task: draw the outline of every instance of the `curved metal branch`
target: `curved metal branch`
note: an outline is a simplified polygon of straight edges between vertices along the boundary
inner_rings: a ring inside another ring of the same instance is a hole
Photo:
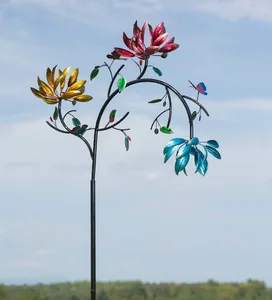
[[[167,87],[165,87],[169,102],[169,115],[167,125],[168,129],[169,127],[171,122],[172,116],[172,103],[171,96],[169,90],[169,88]]]
[[[61,133],[68,134],[70,133],[67,131],[62,130],[57,128],[51,124],[47,121],[45,122],[52,128],[57,131]]]
[[[107,97],[108,97],[109,99],[110,95],[112,88],[114,82],[116,78],[120,72],[124,67],[125,65],[123,64],[116,72],[112,78],[111,82],[108,89]]]
[[[112,128],[118,125],[119,124],[128,117],[129,113],[128,111],[120,120],[111,125],[110,126],[99,129],[96,130],[100,131],[104,131]]]
[[[105,61],[104,63],[105,65],[108,69],[110,73],[111,79],[113,78],[112,69],[111,71],[111,66],[109,66]],[[112,66],[113,61],[111,64]]]
[[[197,101],[194,99],[190,97],[185,95],[181,95],[181,97],[187,99],[191,101],[200,107],[205,113],[208,117],[210,116],[208,112],[203,105],[202,105]]]
[[[186,101],[184,96],[183,96],[173,87],[169,84],[165,82],[156,79],[150,78],[145,78],[143,79],[138,79],[128,82],[126,86],[127,87],[140,83],[154,83],[166,87],[170,90],[179,98],[183,105],[186,111],[188,117],[189,123],[190,135],[190,139],[194,138],[194,134],[193,119],[192,118],[190,109]],[[93,148],[93,161],[91,177],[93,181],[95,179],[96,169],[96,158],[97,154],[98,138],[99,127],[102,116],[104,112],[108,105],[115,96],[119,93],[119,89],[116,89],[108,98],[103,105],[100,110],[98,114],[96,122],[94,131]],[[188,100],[195,101],[192,98]],[[203,109],[204,111],[204,106]]]
[[[63,117],[63,120],[65,120],[65,117],[72,112],[76,112],[76,110],[71,110],[67,112],[66,112]]]
[[[147,69],[148,65],[148,59],[146,59],[145,62],[145,64],[142,71],[138,77],[137,76],[137,80],[141,79],[144,75]]]
[[[61,107],[62,101],[60,100],[58,104],[58,109],[59,119],[64,128],[71,133],[70,131],[72,130],[66,125],[66,124],[63,117],[62,116]],[[86,145],[89,151],[91,159],[93,159],[93,151],[89,143],[83,136],[79,135],[72,134],[75,136],[81,139]]]
[[[160,116],[164,114],[166,112],[170,110],[169,108],[165,110],[158,115],[154,120],[151,125],[150,129],[151,131],[153,127],[156,122]],[[167,127],[168,127],[171,125],[167,123],[168,124]]]

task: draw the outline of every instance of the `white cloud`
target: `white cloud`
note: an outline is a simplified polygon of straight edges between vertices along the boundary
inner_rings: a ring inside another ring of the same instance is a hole
[[[167,11],[165,10],[179,12],[182,14],[191,11],[197,11],[211,14],[227,20],[234,21],[246,18],[255,20],[268,21],[272,21],[272,3],[268,0],[196,0],[192,1],[182,0],[172,0],[171,5],[163,0],[132,0],[128,1],[124,0],[103,0],[99,1],[73,0],[52,0],[48,1],[30,0],[11,0],[14,5],[30,4],[31,5],[35,4],[45,8],[54,13],[64,16],[72,16],[72,17],[95,26],[97,25],[99,19],[106,14],[109,19],[108,26],[114,26],[112,11],[118,11],[126,10],[126,15],[128,16],[132,14],[132,12],[140,14],[154,15],[154,12],[161,13]],[[125,16],[121,17],[125,19]]]

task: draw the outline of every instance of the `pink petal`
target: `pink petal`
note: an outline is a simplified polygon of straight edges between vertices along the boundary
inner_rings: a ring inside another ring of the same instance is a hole
[[[168,33],[165,33],[161,35],[151,44],[154,46],[160,46],[163,42],[164,44],[164,42],[167,38],[168,37]]]
[[[169,45],[164,45],[163,47],[159,49],[159,52],[166,53],[166,52],[170,52],[176,50],[179,46],[179,44],[167,44]]]
[[[145,55],[141,53],[135,53],[135,56],[142,60],[146,60],[147,59],[146,55]]]
[[[153,41],[157,39],[158,37],[166,32],[166,30],[164,26],[164,22],[161,22],[161,24],[160,22],[154,30],[153,35]]]
[[[133,57],[136,55],[131,52],[121,48],[114,48],[116,52],[120,55],[124,57]]]
[[[152,55],[156,53],[157,51],[158,53],[159,47],[157,46],[151,46],[147,48],[146,49],[144,53],[144,54],[148,55]]]
[[[141,31],[137,24],[137,22],[136,20],[133,26],[133,33],[134,35],[138,35]]]
[[[164,44],[166,45],[171,44],[173,44],[175,40],[175,37],[172,38],[168,41]]]
[[[142,36],[143,35],[139,34],[136,39],[136,45],[139,49],[142,53],[143,52],[145,48],[144,45],[143,41]]]
[[[135,36],[133,36],[132,39],[131,46],[133,51],[138,52],[143,52],[143,50],[138,46],[137,41]]]
[[[142,38],[143,44],[144,42],[144,38],[145,32],[148,22],[145,22],[142,27],[141,32]]]
[[[153,42],[153,29],[151,25],[149,24],[148,24],[150,36],[150,42],[151,46]]]
[[[131,38],[130,40],[124,32],[123,34],[123,40],[126,46],[131,50],[133,50],[132,46],[131,45]]]

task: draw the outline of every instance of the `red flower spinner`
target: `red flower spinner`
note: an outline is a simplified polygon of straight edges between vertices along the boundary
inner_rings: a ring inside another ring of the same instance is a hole
[[[176,50],[179,46],[178,44],[174,43],[175,38],[172,38],[163,45],[166,40],[168,36],[163,22],[159,23],[154,30],[151,25],[147,22],[145,22],[141,30],[138,26],[136,21],[133,27],[133,34],[132,38],[128,38],[124,32],[123,35],[123,39],[125,44],[131,51],[120,48],[114,48],[117,53],[122,56],[130,58],[135,56],[140,59],[145,60],[156,53],[162,53],[162,58],[163,56],[165,59],[166,53]],[[145,30],[148,25],[150,36],[150,46],[148,47],[145,46],[144,40]]]

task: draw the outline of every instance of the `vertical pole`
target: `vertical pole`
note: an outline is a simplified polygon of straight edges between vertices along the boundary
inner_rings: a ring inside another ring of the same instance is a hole
[[[91,282],[90,299],[92,300],[96,300],[96,221],[95,200],[95,180],[91,178],[90,185],[90,278]]]

